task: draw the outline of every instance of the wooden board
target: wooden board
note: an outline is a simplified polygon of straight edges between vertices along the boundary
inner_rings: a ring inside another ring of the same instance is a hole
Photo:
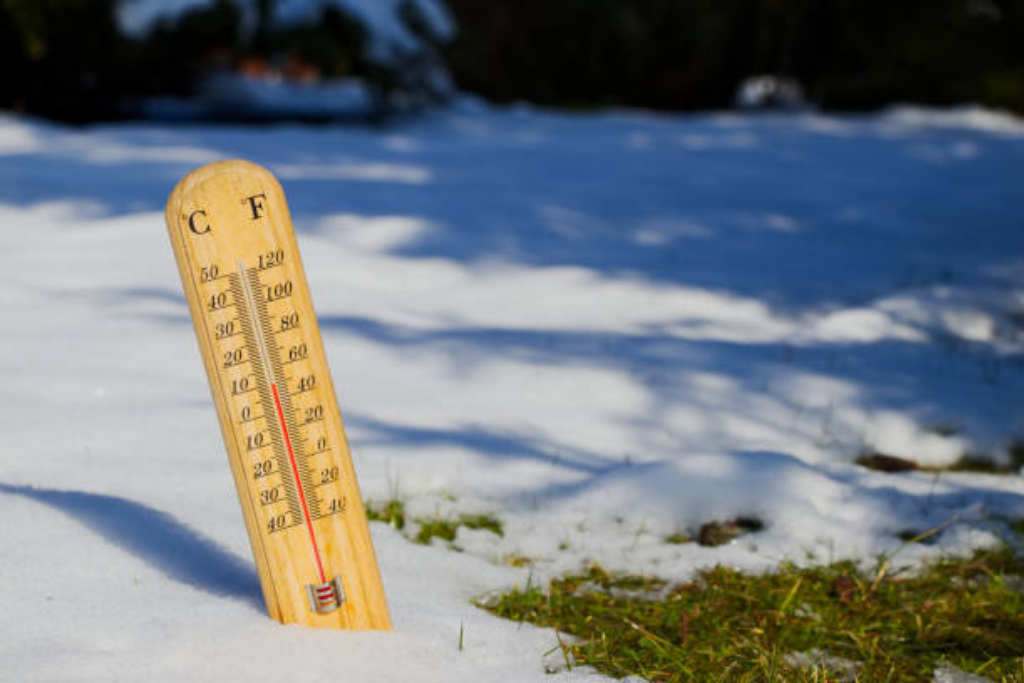
[[[166,220],[213,397],[268,610],[277,621],[321,628],[390,629],[390,619],[368,526],[320,334],[283,191],[271,173],[251,163],[237,160],[209,164],[184,177],[167,202]]]

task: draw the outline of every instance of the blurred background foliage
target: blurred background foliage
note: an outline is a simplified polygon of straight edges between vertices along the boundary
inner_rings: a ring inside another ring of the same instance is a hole
[[[1024,2],[1017,0],[621,0],[447,0],[461,30],[446,54],[459,86],[496,100],[523,100],[562,105],[610,104],[675,109],[694,109],[728,106],[740,79],[764,73],[795,77],[813,102],[830,109],[867,109],[895,101],[943,104],[970,101],[1024,112]]]
[[[271,25],[272,0],[219,0],[158,23],[144,36],[135,38],[119,33],[115,15],[118,0],[0,0],[0,44],[5,73],[0,86],[0,106],[75,122],[117,117],[132,110],[123,106],[127,99],[149,96],[188,96],[194,94],[200,75],[214,67],[233,67],[247,58],[293,55],[315,64],[324,77],[361,76],[375,83],[386,83],[389,74],[378,74],[364,57],[367,34],[359,21],[335,8],[326,6],[315,23],[278,27]],[[242,1],[256,6],[257,23],[253,30],[243,31]]]
[[[828,109],[870,109],[895,101],[941,104],[972,102],[1024,112],[1024,0],[682,0],[445,0],[459,32],[445,45],[427,31],[411,2],[401,10],[404,21],[444,61],[458,88],[497,101],[526,101],[566,107],[632,106],[679,110],[729,107],[743,78],[763,73],[794,77],[802,86],[811,102]],[[135,38],[120,34],[115,17],[118,0],[0,0],[1,106],[70,121],[85,121],[124,115],[126,99],[159,95],[189,96],[204,70],[254,57],[295,56],[316,66],[323,78],[358,77],[382,94],[417,87],[406,75],[423,68],[420,54],[410,54],[388,62],[368,58],[368,29],[341,8],[325,5],[315,21],[283,27],[272,24],[274,0],[219,0],[157,24],[147,35]],[[242,3],[257,16],[256,29],[243,30]]]
[[[127,51],[119,36],[114,16],[115,0],[0,0],[0,62],[4,74],[0,81],[0,106],[31,111],[39,114],[86,119],[106,115],[110,102],[117,97],[122,84],[118,77]]]

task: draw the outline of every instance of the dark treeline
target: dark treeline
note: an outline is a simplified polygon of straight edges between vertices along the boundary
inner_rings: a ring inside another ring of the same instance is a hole
[[[499,101],[523,100],[552,105],[582,107],[617,105],[686,110],[729,106],[740,80],[755,73],[791,76],[801,83],[812,102],[833,109],[864,109],[898,101],[944,104],[969,101],[1024,111],[1024,0],[591,0],[445,0],[458,26],[458,37],[443,48],[443,57],[460,88]],[[155,95],[191,95],[201,74],[218,65],[234,68],[245,58],[296,57],[315,66],[323,77],[357,76],[382,93],[413,89],[425,63],[414,54],[387,65],[366,59],[367,30],[353,17],[326,3],[315,23],[281,28],[269,21],[276,0],[220,0],[159,25],[141,40],[120,35],[115,18],[117,0],[0,0],[0,106],[76,122],[123,115],[125,101]],[[413,30],[425,31],[412,2],[407,2],[402,15]],[[247,28],[242,9],[257,19]],[[432,56],[437,42],[425,37]]]
[[[1024,111],[1024,0],[446,0],[460,28],[459,37],[446,51],[449,64],[460,87],[499,101],[522,100],[565,106],[625,105],[674,109],[692,109],[729,106],[739,80],[754,74],[788,75],[801,83],[812,101],[826,108],[865,109],[896,101],[944,104],[969,101]]]
[[[114,0],[0,0],[0,106],[67,118],[89,119],[104,113],[119,90],[119,84],[108,76],[120,69],[119,61],[125,57],[113,15]]]
[[[247,60],[298,60],[315,68],[318,77],[358,76],[382,95],[416,84],[406,74],[416,75],[417,53],[385,65],[366,58],[368,35],[364,26],[351,15],[326,4],[314,22],[280,27],[271,22],[275,0],[218,0],[158,23],[144,36],[137,38],[120,34],[116,19],[117,0],[0,0],[0,107],[76,122],[133,116],[131,103],[150,96],[193,96],[202,75],[217,69],[236,69]],[[409,12],[408,20],[415,23],[415,12]]]

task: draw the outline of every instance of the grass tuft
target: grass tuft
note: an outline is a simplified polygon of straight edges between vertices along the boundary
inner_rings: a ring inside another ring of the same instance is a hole
[[[386,523],[400,531],[405,528],[406,522],[404,504],[399,498],[391,498],[390,500],[382,502],[372,501],[367,501],[365,505],[367,518],[372,521],[381,521]]]
[[[413,540],[418,543],[428,544],[435,538],[439,538],[450,543],[454,540],[459,527],[488,530],[499,536],[503,536],[503,525],[495,516],[481,514],[464,515],[451,519],[438,516],[431,518],[417,518],[416,521],[419,525],[419,529]]]
[[[532,565],[533,561],[531,558],[517,554],[509,554],[504,557],[504,563],[513,567],[522,567]]]
[[[472,529],[482,529],[490,531],[500,537],[504,536],[503,523],[493,515],[481,514],[474,515],[463,515],[458,518],[459,525]]]
[[[454,541],[459,527],[488,530],[500,537],[504,535],[503,524],[496,516],[484,514],[468,514],[453,518],[444,518],[438,515],[433,518],[416,518],[412,520],[418,525],[418,530],[412,540],[422,544],[429,544],[435,537],[450,542]],[[401,532],[407,526],[407,517],[404,502],[395,496],[383,502],[369,500],[365,504],[368,520],[385,522]]]
[[[863,574],[852,561],[805,568],[786,565],[771,574],[749,575],[722,566],[707,570],[691,583],[673,586],[655,577],[612,574],[598,566],[553,581],[546,591],[534,585],[512,591],[480,605],[505,618],[536,623],[577,637],[560,643],[566,657],[579,665],[589,665],[613,677],[638,675],[652,681],[929,681],[942,661],[967,672],[979,672],[995,681],[1024,683],[1024,597],[1010,588],[1014,579],[1024,573],[1024,562],[1008,549],[981,551],[966,559],[945,559],[910,574]]]
[[[415,542],[422,544],[428,544],[435,538],[439,538],[445,541],[450,542],[454,541],[459,524],[456,520],[447,519],[439,517],[433,518],[420,518],[416,520],[419,525],[418,530],[414,538]]]

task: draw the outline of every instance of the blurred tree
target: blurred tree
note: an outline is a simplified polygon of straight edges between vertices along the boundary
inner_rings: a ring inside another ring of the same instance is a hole
[[[132,55],[122,66],[120,75],[125,95],[189,95],[195,87],[201,74],[213,64],[229,65],[240,47],[242,38],[242,15],[237,5],[230,0],[217,0],[211,6],[192,10],[173,20],[160,20],[144,39],[131,42],[126,50]]]
[[[277,30],[268,46],[271,51],[294,54],[316,65],[326,77],[337,77],[366,74],[369,69],[365,55],[368,37],[364,26],[348,15],[333,7],[326,7],[322,11],[318,21],[311,24],[302,24]]]
[[[256,22],[253,43],[253,48],[257,50],[265,50],[269,45],[276,2],[273,0],[255,0]]]

